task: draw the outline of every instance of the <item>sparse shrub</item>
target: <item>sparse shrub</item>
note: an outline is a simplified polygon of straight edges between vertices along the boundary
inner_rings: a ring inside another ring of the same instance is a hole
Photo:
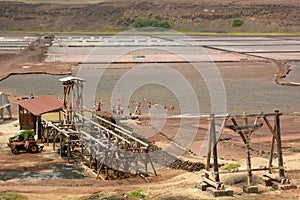
[[[235,169],[241,166],[239,163],[234,163],[236,164],[228,164],[224,169],[226,170]]]
[[[156,14],[155,16],[154,14],[154,19],[159,20],[161,20],[161,18],[160,14]]]
[[[172,28],[168,21],[157,19],[161,17],[159,16],[155,16],[155,18],[151,19],[147,18],[143,18],[135,17],[134,19],[133,26],[136,28],[153,27],[158,27],[168,29]]]
[[[232,23],[232,27],[239,27],[243,25],[244,23],[244,21],[240,19],[235,19]]]
[[[129,196],[140,198],[144,199],[148,199],[150,197],[148,196],[144,194],[143,194],[141,189],[136,189],[138,190],[134,190],[127,193]]]
[[[14,192],[1,192],[0,195],[0,199],[3,200],[27,200],[29,199],[25,196]]]
[[[271,170],[272,175],[274,173],[279,173],[279,170]]]
[[[295,152],[300,153],[300,148],[295,148],[291,151]]]

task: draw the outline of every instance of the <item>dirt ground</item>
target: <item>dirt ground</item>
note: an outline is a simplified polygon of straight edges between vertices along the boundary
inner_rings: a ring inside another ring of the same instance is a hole
[[[138,176],[121,180],[95,180],[95,174],[79,163],[68,164],[66,160],[59,157],[56,151],[51,146],[46,146],[40,154],[27,154],[13,155],[6,145],[8,138],[16,133],[20,129],[17,125],[17,96],[9,96],[12,107],[13,116],[14,120],[5,120],[4,124],[0,125],[0,192],[0,196],[10,191],[22,195],[29,199],[109,199],[136,199],[128,196],[127,192],[139,189],[152,199],[214,199],[209,193],[201,191],[194,186],[195,182],[200,181],[204,171],[194,172],[165,168],[158,171],[158,176],[142,177]],[[227,197],[238,199],[300,199],[300,164],[299,153],[293,151],[300,149],[300,137],[299,130],[300,116],[283,115],[281,119],[282,137],[282,145],[285,165],[287,170],[286,175],[299,188],[286,191],[278,191],[262,185],[257,177],[254,182],[259,183],[259,194],[246,194],[242,192],[242,186],[246,184],[246,173],[226,175],[221,175],[221,180],[230,188],[234,189],[234,197]],[[28,69],[26,73],[38,72],[49,73],[67,73],[71,71],[69,64],[64,64],[50,69],[45,67],[42,61],[43,45],[32,46],[35,50],[27,52],[16,57],[10,57],[11,64],[6,66],[2,64],[1,74],[3,78],[9,73],[19,73],[23,69]],[[222,140],[218,143],[219,161],[222,170],[227,164],[234,163],[240,164],[242,169],[246,168],[245,153],[245,148],[239,136],[227,129],[221,137]],[[270,133],[264,125],[261,130],[254,134],[252,138],[252,146],[253,166],[267,166],[271,140]],[[186,123],[183,128],[186,132],[190,126],[196,126],[197,134],[193,142],[188,149],[190,151],[181,156],[182,159],[197,162],[205,162],[205,158],[199,154],[208,128],[208,122],[204,119],[200,119],[201,124],[195,124],[191,121]],[[150,138],[157,146],[162,146],[172,140],[180,122],[180,118],[170,118],[159,134],[155,134]],[[149,118],[144,115],[136,126],[142,129],[148,126]],[[31,69],[21,67],[30,60]],[[261,173],[255,173],[255,177],[261,176]],[[265,74],[269,78],[270,74]]]
[[[29,154],[25,153],[18,155],[13,155],[10,150],[6,145],[7,140],[9,136],[14,135],[19,128],[16,124],[16,120],[5,120],[4,124],[0,126],[0,132],[1,136],[0,145],[0,159],[1,163],[0,170],[0,192],[14,192],[23,195],[29,199],[103,199],[110,197],[113,199],[136,199],[128,196],[127,192],[132,191],[137,189],[141,189],[143,194],[147,195],[152,199],[214,199],[208,192],[202,192],[198,189],[194,187],[194,183],[202,179],[203,172],[189,172],[167,168],[158,171],[158,176],[142,177],[138,176],[121,180],[95,180],[95,174],[90,170],[79,163],[69,164],[54,151],[51,145],[46,147],[40,154]],[[254,180],[259,183],[259,194],[246,194],[242,192],[242,185],[246,183],[246,173],[239,173],[228,175],[221,175],[221,179],[228,187],[234,189],[234,199],[276,199],[280,198],[289,199],[298,199],[300,194],[300,163],[299,154],[292,150],[300,147],[300,139],[299,132],[294,124],[299,124],[300,117],[292,116],[283,116],[282,121],[283,152],[286,171],[286,176],[290,178],[293,184],[298,185],[297,189],[285,191],[274,190],[269,187],[265,187],[257,177],[262,173],[254,173],[255,177]],[[232,138],[229,140],[220,141],[218,145],[219,155],[219,164],[225,166],[229,163],[237,163],[241,164],[241,169],[245,168],[246,164],[244,147],[239,136],[228,130],[220,138]],[[265,166],[268,162],[268,155],[270,144],[270,137],[263,129],[262,133],[257,133],[258,136],[253,136],[252,152],[253,158],[252,157],[253,166]],[[187,153],[181,158],[193,161],[204,162],[206,158]],[[171,134],[174,130],[174,123],[178,124],[178,119],[172,119],[173,123],[168,123],[162,132],[166,134]],[[166,138],[154,137],[152,139],[159,143]],[[148,120],[146,117],[141,119],[141,123],[145,126]],[[199,135],[205,128],[205,124],[200,130]],[[199,142],[203,137],[203,136],[198,137]]]
[[[27,154],[13,155],[10,150],[6,145],[7,139],[16,133],[20,128],[16,125],[17,111],[16,107],[17,97],[9,96],[13,106],[13,120],[5,120],[4,124],[0,125],[0,159],[1,163],[0,168],[0,195],[9,194],[17,194],[29,199],[109,199],[137,199],[128,195],[128,192],[141,189],[142,193],[150,197],[150,199],[215,199],[207,192],[203,192],[196,188],[194,184],[202,179],[203,171],[195,172],[189,172],[182,170],[176,170],[168,168],[162,169],[158,171],[158,176],[142,177],[138,176],[121,180],[95,180],[95,174],[90,170],[79,163],[69,164],[54,151],[51,146],[45,146],[44,150],[38,154]],[[254,183],[258,182],[259,190],[259,194],[246,194],[242,192],[242,186],[246,184],[246,173],[238,173],[227,175],[221,175],[221,179],[227,187],[234,190],[234,196],[225,199],[276,199],[280,198],[289,199],[299,199],[300,195],[300,163],[299,154],[292,151],[300,147],[300,136],[298,126],[300,120],[300,116],[285,116],[281,116],[282,139],[282,143],[286,175],[297,188],[292,190],[285,191],[275,190],[269,187],[265,187],[258,178],[262,174],[258,172],[254,172]],[[218,143],[219,163],[222,165],[221,170],[229,163],[239,163],[244,170],[246,166],[245,155],[245,149],[240,137],[230,130],[226,129],[225,133],[221,136],[222,140]],[[261,130],[253,135],[252,145],[253,165],[255,167],[267,165],[271,141],[270,133],[264,126]],[[204,135],[207,131],[208,125],[206,119],[201,119],[201,124],[198,129],[198,134],[190,148],[194,154],[187,153],[182,156],[182,159],[198,162],[205,162],[205,158],[195,154],[199,154],[199,148],[203,141]],[[154,135],[151,139],[158,145],[166,143],[172,138],[180,121],[178,118],[170,118],[168,123],[162,130],[162,134]],[[149,122],[149,117],[140,117],[139,126],[141,128],[146,127]],[[186,124],[187,127],[196,124]]]

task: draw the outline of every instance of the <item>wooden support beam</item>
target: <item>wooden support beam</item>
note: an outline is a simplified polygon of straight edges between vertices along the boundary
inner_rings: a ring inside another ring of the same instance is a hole
[[[216,175],[212,172],[207,170],[204,170],[205,176],[206,178],[210,178],[208,177],[214,178],[215,176]]]
[[[211,128],[210,132],[212,139],[213,145],[212,143],[213,147],[213,156],[214,164],[213,169],[214,167],[214,173],[216,174],[215,179],[216,182],[219,182],[220,180],[218,172],[219,168],[218,164],[217,149],[217,139],[215,125],[215,121],[214,114],[212,114],[211,117]]]
[[[252,186],[252,177],[251,162],[251,154],[250,143],[250,139],[247,135],[246,138],[247,136],[246,141],[246,155],[247,153],[246,160],[247,164],[248,180],[248,186]]]
[[[83,162],[84,156],[84,147],[83,142],[80,142],[81,150],[81,162]]]
[[[246,139],[241,130],[237,130],[238,133],[241,137],[244,143],[245,145],[246,143]],[[234,126],[238,127],[238,125],[236,121],[232,116],[231,119],[231,120]]]
[[[37,131],[38,139],[42,139],[42,122],[40,114],[38,117],[37,115]]]
[[[60,155],[62,158],[62,135],[60,133],[59,137],[60,143]]]
[[[268,178],[274,181],[276,181],[282,184],[290,183],[290,180],[284,177],[281,177],[281,176],[277,174],[273,174],[266,172],[265,173],[264,171],[263,176]]]
[[[103,180],[105,180],[105,178],[101,176],[100,177],[100,173],[103,167],[103,161],[104,160],[100,161],[100,166],[99,166],[97,174],[96,179],[99,179],[99,177]]]
[[[262,117],[260,116],[264,114],[263,113],[262,111],[259,116],[258,115],[254,121],[253,125],[257,124],[259,119]]]
[[[226,188],[225,187],[223,183],[221,182],[217,182],[208,178],[205,177],[204,176],[203,181],[209,185],[214,187],[218,190],[222,190]]]
[[[110,178],[109,177],[108,170],[109,170],[107,165],[108,161],[108,151],[105,151],[105,155],[104,160],[105,171],[106,179]]]
[[[211,134],[212,136],[211,131],[212,127],[212,123],[210,123],[209,129],[208,132],[208,136],[207,151],[206,163],[205,168],[208,172],[210,168],[211,149],[211,145],[212,141]],[[211,122],[211,120],[209,121]]]
[[[45,128],[46,134],[47,139],[46,137],[46,143],[48,147],[49,145],[49,128],[47,128],[49,127]]]
[[[151,158],[148,153],[149,152],[146,152],[146,156],[147,156],[152,168],[154,172],[155,176],[157,176],[157,172],[156,171],[153,163]]]
[[[68,164],[70,162],[71,152],[71,145],[70,147],[71,143],[68,139],[67,141],[67,158]]]
[[[277,137],[275,128],[273,129],[269,121],[265,115],[263,118],[267,125],[273,136],[273,138],[274,136],[277,141]]]
[[[272,163],[273,161],[274,151],[275,137],[273,136],[272,138],[271,147],[269,161],[269,168],[271,168],[273,164]],[[269,172],[271,172],[271,169],[269,169]]]
[[[245,130],[249,133],[254,132],[254,131],[260,129],[258,128],[262,127],[263,124],[261,122],[260,124],[250,125],[239,126],[235,126],[232,128],[236,131],[240,131]]]
[[[279,167],[283,167],[283,158],[282,154],[281,139],[280,121],[280,119],[281,113],[280,115],[279,110],[275,110],[276,115],[275,118],[277,140],[277,144],[278,160],[278,165]],[[280,169],[279,172],[280,177],[284,177],[285,176],[284,173],[284,169]]]

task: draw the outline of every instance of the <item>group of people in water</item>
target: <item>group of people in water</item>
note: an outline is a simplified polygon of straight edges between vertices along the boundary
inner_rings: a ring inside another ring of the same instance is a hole
[[[136,115],[140,115],[144,112],[141,112],[148,107],[148,109],[150,109],[158,105],[159,104],[154,104],[150,101],[147,101],[144,97],[143,102],[146,102],[147,106],[143,105],[143,103],[139,101],[133,101],[135,100],[130,101],[130,103],[127,107],[130,111],[130,108],[134,107],[134,112],[129,114],[133,115],[132,114]],[[113,105],[112,110],[112,111],[114,114],[123,115],[124,113],[124,108],[119,99],[117,103]],[[95,106],[97,111],[101,111],[102,109],[103,104],[109,102],[107,101],[102,101],[100,98],[97,104],[95,101]],[[169,110],[171,111],[175,109],[174,105],[172,104],[168,105],[164,104],[163,107],[165,110]]]

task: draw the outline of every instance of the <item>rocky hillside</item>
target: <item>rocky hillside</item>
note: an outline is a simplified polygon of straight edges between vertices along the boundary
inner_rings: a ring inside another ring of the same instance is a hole
[[[30,31],[34,30],[45,31],[71,31],[82,30],[97,31],[124,30],[131,29],[135,17],[142,17],[151,18],[158,14],[162,20],[166,20],[172,25],[174,30],[179,30],[211,32],[300,32],[300,2],[292,0],[271,0],[263,1],[253,0],[247,1],[213,0],[185,1],[181,0],[169,1],[165,0],[161,1],[157,0],[152,1],[140,0],[120,0],[116,1],[106,1],[95,4],[32,4],[17,2],[6,2],[0,1],[0,31],[6,31],[13,30],[22,31],[26,30]],[[244,23],[241,27],[233,28],[232,21],[237,18],[243,19]]]

